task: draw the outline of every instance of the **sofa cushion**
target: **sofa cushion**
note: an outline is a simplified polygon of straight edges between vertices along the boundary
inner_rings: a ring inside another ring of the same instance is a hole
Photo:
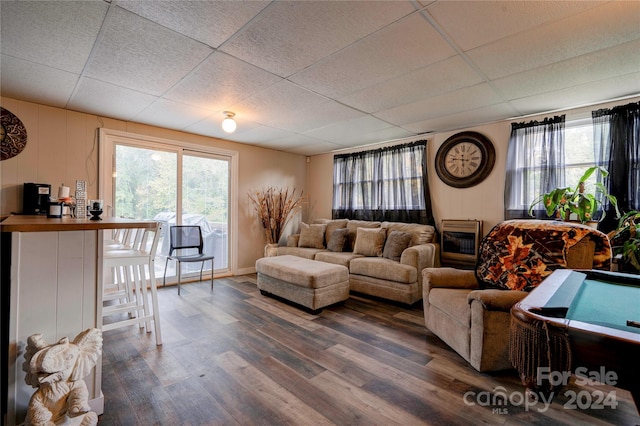
[[[301,247],[297,247],[279,246],[277,249],[277,256],[290,255],[296,256],[307,259],[314,260],[315,256],[320,252],[326,251],[326,249],[308,248]]]
[[[314,224],[310,225],[303,222],[301,222],[300,229],[301,229],[299,242],[298,243],[298,247],[316,248],[321,249],[325,247],[324,242],[326,226],[325,224]]]
[[[412,223],[390,222],[383,222],[380,226],[387,228],[388,232],[396,230],[396,231],[409,232],[412,236],[410,246],[434,242],[436,230],[434,226],[430,225]]]
[[[350,273],[385,280],[408,284],[417,282],[417,272],[415,267],[397,262],[389,259],[373,257],[363,257],[352,259],[349,265]]]
[[[463,289],[434,288],[429,293],[429,304],[443,312],[447,313],[450,318],[463,324],[469,328],[471,324],[471,310],[467,295],[473,290]]]
[[[342,252],[347,238],[348,232],[347,228],[337,228],[339,229],[334,229],[330,236],[330,237],[327,241],[327,250],[334,252]]]
[[[349,267],[351,260],[358,258],[363,257],[362,255],[353,254],[352,252],[339,252],[323,251],[315,254],[314,260],[335,264],[341,265]]]
[[[403,251],[408,247],[411,241],[412,237],[410,233],[399,231],[394,230],[389,233],[387,237],[385,242],[382,256],[389,259],[394,260],[399,262]]]
[[[381,222],[372,221],[354,220],[349,220],[347,224],[348,233],[348,237],[345,246],[344,251],[348,251],[352,252],[354,250],[354,246],[356,238],[357,230],[359,228],[381,228]]]
[[[346,228],[349,221],[348,219],[317,219],[312,223],[317,224],[326,224],[325,239],[328,245],[331,236],[336,229]]]
[[[353,253],[365,256],[381,257],[383,250],[386,237],[386,230],[383,228],[372,229],[364,228],[357,228],[356,237]]]

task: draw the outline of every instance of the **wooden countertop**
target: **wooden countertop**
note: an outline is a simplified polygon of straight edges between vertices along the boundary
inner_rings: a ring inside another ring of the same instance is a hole
[[[69,217],[57,218],[48,218],[43,215],[13,215],[0,222],[0,232],[35,232],[58,231],[92,230],[109,229],[138,228],[151,228],[155,227],[157,222],[153,221],[138,220],[106,217],[99,221],[94,221],[87,219],[78,219]]]

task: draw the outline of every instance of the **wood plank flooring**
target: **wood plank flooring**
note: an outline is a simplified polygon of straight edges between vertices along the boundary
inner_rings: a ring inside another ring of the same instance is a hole
[[[159,292],[163,345],[157,348],[153,333],[145,333],[136,326],[105,332],[103,350],[103,391],[105,398],[105,412],[100,418],[100,425],[496,425],[608,425],[638,425],[640,421],[629,392],[605,386],[582,387],[572,384],[563,390],[590,397],[597,391],[615,391],[617,405],[615,409],[566,409],[568,395],[558,394],[547,411],[541,404],[527,409],[518,401],[523,390],[515,371],[481,375],[425,328],[421,304],[409,308],[354,295],[342,306],[332,307],[315,316],[289,305],[261,295],[255,284],[255,275],[216,279],[213,291],[209,282],[185,284],[179,297],[175,287],[160,288]],[[502,392],[510,397],[513,403],[493,405],[480,397]]]

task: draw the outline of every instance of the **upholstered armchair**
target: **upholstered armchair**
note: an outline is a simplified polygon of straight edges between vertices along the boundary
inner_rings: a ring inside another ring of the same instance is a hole
[[[554,270],[559,268],[580,269],[609,269],[611,258],[610,243],[605,234],[583,224],[543,220],[513,220],[499,223],[482,239],[478,262],[475,270],[464,270],[446,267],[438,268],[427,268],[423,270],[423,297],[425,324],[428,329],[445,342],[477,370],[482,372],[503,370],[512,368],[508,355],[510,319],[510,308],[522,299]]]

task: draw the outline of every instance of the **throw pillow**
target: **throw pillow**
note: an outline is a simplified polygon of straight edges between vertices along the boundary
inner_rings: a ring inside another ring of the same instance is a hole
[[[382,256],[391,260],[400,261],[401,256],[403,251],[408,247],[410,243],[413,235],[407,232],[393,231],[388,234],[384,247]]]
[[[381,222],[374,221],[354,220],[349,220],[347,224],[348,234],[347,240],[345,243],[344,251],[353,252],[357,233],[357,229],[362,228],[381,228]]]
[[[386,228],[358,228],[356,234],[356,238],[353,253],[371,257],[381,257],[386,237]]]
[[[287,247],[298,247],[298,244],[300,236],[299,234],[294,234],[287,237]]]
[[[348,221],[348,219],[336,219],[334,220],[329,220],[325,222],[327,226],[325,234],[325,238],[328,245],[328,243],[330,238],[334,231],[334,230],[342,228],[346,228]]]
[[[324,240],[326,225],[322,224],[314,224],[310,225],[303,222],[301,222],[301,229],[298,247],[314,248],[323,249],[324,247]]]
[[[349,231],[345,228],[334,229],[327,243],[327,250],[334,252],[342,252],[344,247],[345,242],[347,238],[348,232]]]

